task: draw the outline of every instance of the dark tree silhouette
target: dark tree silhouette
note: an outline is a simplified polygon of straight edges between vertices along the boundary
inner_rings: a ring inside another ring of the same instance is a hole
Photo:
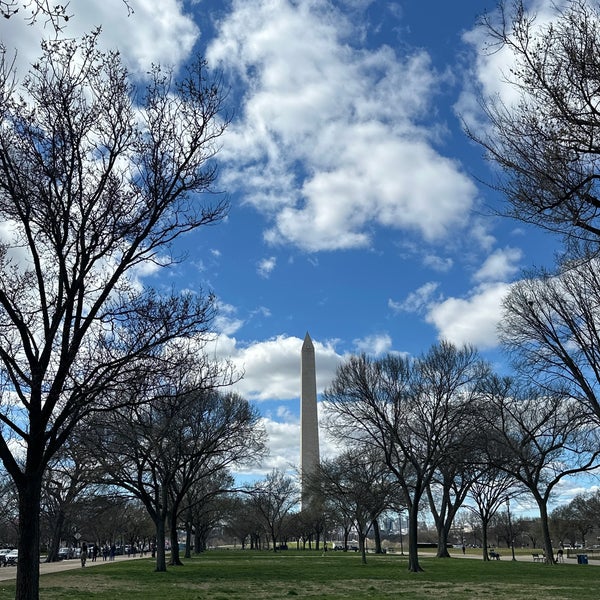
[[[414,361],[394,354],[375,360],[365,356],[353,357],[339,367],[331,385],[323,394],[330,411],[329,429],[338,436],[358,445],[371,444],[380,450],[386,464],[400,485],[409,515],[409,571],[416,572],[422,570],[418,558],[417,536],[419,507],[428,485],[447,454],[462,446],[472,430],[466,424],[471,421],[474,395],[480,381],[487,373],[487,367],[471,347],[457,348],[446,342],[442,342]]]
[[[213,297],[198,291],[184,295],[156,293],[140,284],[144,267],[163,268],[174,261],[169,248],[179,235],[222,220],[228,207],[222,199],[202,200],[198,194],[209,190],[216,174],[214,158],[227,121],[221,118],[222,96],[219,85],[209,81],[203,60],[196,61],[179,81],[160,67],[153,68],[147,90],[135,94],[142,104],[135,106],[133,90],[118,53],[98,51],[96,33],[79,40],[44,41],[41,58],[20,82],[7,56],[0,57],[0,218],[8,228],[0,243],[0,458],[16,485],[19,498],[20,535],[16,595],[21,600],[37,600],[39,584],[39,515],[41,486],[45,468],[85,414],[100,407],[107,388],[126,386],[131,362],[155,361],[158,350],[171,340],[196,336],[200,345],[214,314]]]
[[[551,22],[540,23],[532,12],[528,12],[522,0],[510,3],[510,10],[500,1],[500,16],[486,15],[481,22],[488,35],[489,51],[507,50],[515,61],[503,74],[506,83],[518,100],[508,105],[498,97],[482,98],[481,102],[489,127],[467,128],[467,134],[484,148],[489,159],[500,167],[498,178],[492,185],[504,193],[509,203],[509,214],[513,217],[596,247],[600,236],[600,146],[599,142],[600,118],[597,103],[598,72],[600,68],[600,8],[597,3],[584,0],[572,0],[554,5],[555,17]]]

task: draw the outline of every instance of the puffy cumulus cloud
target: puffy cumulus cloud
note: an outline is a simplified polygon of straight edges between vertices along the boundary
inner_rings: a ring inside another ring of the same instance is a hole
[[[519,268],[517,263],[521,260],[523,253],[519,248],[507,247],[503,249],[498,249],[489,256],[474,276],[474,280],[479,282],[490,281],[504,281],[508,279],[517,272]]]
[[[511,284],[497,283],[483,284],[477,288],[466,298],[448,298],[440,302],[431,304],[427,313],[426,320],[437,328],[440,339],[445,339],[458,345],[467,344],[472,344],[481,349],[488,349],[498,346],[497,327],[501,314],[501,307],[503,299],[509,291]]]
[[[370,51],[352,46],[355,31],[341,13],[330,2],[261,0],[253,3],[235,1],[231,13],[218,24],[218,35],[208,49],[208,60],[237,75],[246,85],[242,112],[225,137],[223,156],[232,167],[223,174],[229,187],[243,191],[245,199],[269,217],[273,223],[264,236],[269,243],[290,243],[310,251],[369,246],[374,225],[411,231],[433,242],[466,225],[477,192],[474,185],[457,163],[435,151],[431,140],[438,134],[416,124],[427,114],[441,76],[433,71],[428,55],[421,51],[400,58],[389,46]]]
[[[392,346],[392,338],[387,334],[379,334],[377,335],[372,335],[362,339],[355,339],[353,342],[357,352],[364,353],[375,356],[379,356],[389,352]]]
[[[71,0],[67,10],[72,16],[61,35],[70,38],[78,37],[100,26],[103,32],[100,39],[101,46],[107,49],[118,49],[131,70],[141,75],[145,74],[153,63],[178,67],[188,58],[199,35],[199,31],[191,15],[184,12],[183,3],[177,0],[161,0],[160,8],[154,0],[129,0],[134,13],[129,15],[127,7],[122,0],[87,1]],[[7,50],[18,49],[17,59],[20,69],[26,68],[40,55],[40,39],[53,37],[54,32],[42,16],[34,25],[29,25],[18,15],[8,20],[3,19],[0,23],[0,36]]]
[[[298,475],[300,464],[300,444],[301,428],[299,416],[288,410],[284,407],[280,407],[275,414],[269,414],[261,418],[261,424],[265,429],[268,435],[269,455],[263,459],[259,465],[249,465],[235,472],[236,476],[242,476],[249,480],[257,480],[270,473],[275,468],[294,476]],[[320,425],[319,432],[319,447],[321,459],[331,458],[339,454],[341,450],[338,440],[328,435],[324,427]],[[319,423],[323,423],[325,418],[323,403],[319,402],[317,406]]]
[[[244,376],[235,386],[235,390],[250,400],[286,400],[300,398],[300,362],[303,339],[281,335],[271,339],[243,345],[234,338],[222,334],[213,340],[207,348],[207,352],[217,358],[228,359]],[[317,390],[320,392],[329,385],[342,358],[336,351],[332,343],[323,343],[313,340],[317,375]]]

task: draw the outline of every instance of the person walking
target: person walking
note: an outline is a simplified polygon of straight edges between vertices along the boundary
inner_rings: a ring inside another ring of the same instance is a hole
[[[88,550],[87,545],[84,541],[81,546],[81,550],[80,557],[82,569],[86,564]]]

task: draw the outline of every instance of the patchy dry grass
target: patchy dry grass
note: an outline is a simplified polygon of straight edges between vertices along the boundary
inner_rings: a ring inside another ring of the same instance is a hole
[[[95,569],[79,569],[41,576],[41,597],[45,600],[121,600],[247,600],[251,598],[311,598],[323,600],[387,600],[391,599],[412,600],[513,600],[517,598],[530,598],[536,600],[594,600],[598,599],[597,580],[600,570],[597,566],[568,564],[552,566],[523,562],[501,561],[486,564],[479,560],[422,558],[423,574],[408,573],[406,559],[392,555],[377,556],[369,555],[367,565],[361,565],[359,555],[331,552],[325,554],[290,550],[276,554],[250,551],[212,551],[190,560],[182,567],[170,568],[167,573],[155,573],[150,559],[118,562]],[[0,600],[14,598],[14,583],[0,583]]]

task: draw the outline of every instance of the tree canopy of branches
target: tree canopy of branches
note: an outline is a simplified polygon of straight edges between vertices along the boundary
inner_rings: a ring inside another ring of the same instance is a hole
[[[70,10],[70,2],[63,0],[63,4],[55,4],[54,0],[0,0],[0,15],[6,19],[10,19],[18,15],[21,9],[23,9],[23,17],[28,24],[33,24],[40,19],[44,20],[44,25],[49,24],[56,33],[60,32],[66,25],[73,16]],[[129,14],[134,13],[129,0],[122,0],[123,5],[125,6]]]
[[[154,382],[150,375],[140,378],[140,388],[120,392],[132,394],[135,398],[124,406],[98,416],[91,424],[97,436],[90,436],[107,483],[123,488],[142,501],[155,525],[157,544],[156,571],[166,571],[165,542],[166,525],[170,525],[171,545],[178,545],[177,532],[178,518],[182,510],[188,508],[192,493],[222,475],[229,466],[257,460],[264,454],[264,433],[256,411],[245,399],[234,393],[224,393],[214,387],[218,381],[201,378],[193,387],[186,365],[182,363],[180,377],[173,373]],[[172,550],[171,564],[179,564],[178,550]]]
[[[489,561],[488,546],[488,536],[489,526],[491,521],[499,509],[511,495],[515,482],[513,475],[495,466],[493,459],[486,468],[482,468],[469,488],[469,497],[473,500],[474,506],[465,505],[480,518],[482,537],[482,552],[484,561]]]
[[[598,330],[598,307],[600,303],[600,279],[597,259],[565,261],[557,274],[541,272],[535,277],[522,280],[514,285],[503,303],[503,318],[500,325],[501,341],[514,357],[516,366],[541,385],[561,386],[582,403],[582,410],[592,413],[600,423],[600,334]]]
[[[309,487],[315,490],[333,506],[335,512],[342,515],[344,519],[353,522],[359,537],[359,547],[362,563],[366,565],[366,537],[372,524],[390,504],[394,496],[398,495],[398,484],[390,474],[388,469],[372,447],[352,449],[331,460],[324,460],[310,477]]]
[[[552,561],[554,556],[548,522],[548,503],[557,485],[565,478],[589,472],[597,468],[600,451],[598,428],[591,423],[588,415],[582,411],[579,403],[560,391],[551,392],[547,389],[525,386],[514,380],[492,377],[489,381],[485,397],[489,421],[488,428],[490,460],[496,459],[495,466],[507,472],[531,494],[539,509],[545,553],[548,561]]]
[[[508,10],[501,2],[499,20],[487,15],[482,21],[489,38],[491,51],[507,51],[515,63],[504,75],[507,84],[519,99],[509,105],[497,97],[483,98],[481,103],[490,127],[466,132],[484,148],[489,158],[502,169],[495,186],[503,191],[511,207],[509,215],[571,238],[596,245],[600,234],[600,147],[599,140],[600,116],[597,103],[598,71],[600,67],[600,8],[597,3],[584,0],[571,0],[554,5],[556,13],[550,22],[540,24],[534,14],[527,12],[522,0],[510,4],[514,10]]]
[[[88,453],[88,449],[81,443],[77,436],[73,436],[54,457],[48,465],[43,482],[42,495],[42,516],[46,518],[51,528],[51,534],[46,562],[52,562],[60,560],[58,553],[61,539],[63,539],[63,528],[65,520],[74,509],[75,504],[91,486],[94,479],[93,466],[93,457]]]
[[[277,542],[281,540],[285,525],[290,516],[292,510],[297,506],[300,499],[298,485],[294,480],[281,471],[273,470],[264,480],[256,482],[248,487],[249,497],[249,504],[252,508],[258,521],[270,537],[273,552],[277,551]]]
[[[561,543],[567,541],[573,545],[578,541],[586,548],[586,536],[598,526],[598,512],[600,508],[600,493],[596,490],[595,492],[576,495],[570,503],[559,507],[552,511],[551,518],[551,522]]]
[[[97,33],[80,40],[57,40],[43,43],[41,58],[21,81],[3,52],[0,64],[0,219],[8,225],[0,243],[0,457],[18,489],[21,533],[18,562],[17,598],[37,600],[39,584],[38,562],[40,488],[45,467],[86,413],[98,407],[98,399],[107,387],[124,385],[132,359],[140,362],[172,339],[201,335],[208,331],[214,309],[212,296],[203,294],[156,294],[138,281],[145,267],[158,268],[172,263],[171,244],[179,235],[222,220],[228,207],[222,199],[202,200],[199,194],[209,190],[217,172],[214,157],[228,120],[220,118],[223,97],[219,85],[209,80],[203,60],[196,61],[179,81],[160,67],[153,68],[139,107],[134,105],[134,91],[117,52],[101,53],[97,47]]]
[[[481,379],[487,372],[487,367],[472,348],[466,347],[460,349],[443,341],[417,360],[412,360],[393,354],[376,360],[364,356],[352,357],[338,368],[335,378],[324,394],[331,416],[328,426],[336,435],[360,446],[370,444],[379,449],[387,465],[401,486],[409,515],[409,570],[415,572],[422,570],[419,564],[417,548],[417,534],[419,505],[427,486],[448,453],[462,445],[471,430],[466,424],[473,418],[473,394]]]

